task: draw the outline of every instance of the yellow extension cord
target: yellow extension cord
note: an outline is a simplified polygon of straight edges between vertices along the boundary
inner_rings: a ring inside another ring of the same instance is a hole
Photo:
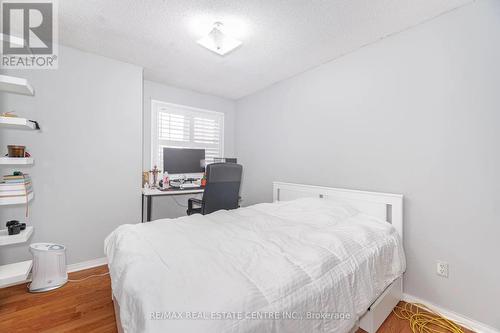
[[[411,329],[413,333],[464,333],[463,329],[453,322],[445,318],[438,313],[419,303],[405,303],[404,306],[396,306],[393,311],[396,316],[400,319],[409,321]]]

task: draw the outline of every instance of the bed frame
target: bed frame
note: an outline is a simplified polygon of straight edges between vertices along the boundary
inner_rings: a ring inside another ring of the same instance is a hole
[[[393,194],[334,188],[278,182],[273,182],[273,201],[285,201],[307,197],[316,197],[346,203],[364,213],[384,220],[393,225],[403,241],[403,196],[398,194]],[[360,319],[358,326],[369,333],[375,333],[396,305],[402,298],[403,289],[402,276],[401,276],[385,289],[369,307],[364,315]]]
[[[315,197],[347,203],[362,212],[372,216],[380,218],[392,224],[403,240],[403,196],[398,194],[393,194],[372,192],[298,184],[279,182],[273,182],[273,201],[285,201],[307,197]],[[360,319],[358,326],[369,333],[375,333],[396,305],[402,298],[402,275],[385,289],[369,307],[364,315]],[[123,333],[124,331],[121,324],[119,306],[118,302],[113,298],[117,328],[119,333]],[[350,331],[355,332],[357,327]]]

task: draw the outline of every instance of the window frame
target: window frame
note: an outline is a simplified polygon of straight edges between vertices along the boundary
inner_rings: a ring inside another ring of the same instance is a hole
[[[151,118],[151,136],[150,134],[151,146],[150,167],[153,168],[156,164],[159,170],[163,170],[162,161],[157,161],[160,143],[158,125],[158,115],[161,107],[170,107],[184,110],[188,114],[210,114],[214,116],[220,117],[220,136],[219,149],[220,157],[224,157],[224,152],[225,144],[224,139],[225,135],[225,114],[222,112],[215,111],[178,104],[151,99],[151,108],[150,112]],[[190,138],[189,142],[184,142],[176,146],[169,146],[175,148],[193,148],[206,149],[207,147],[202,144],[193,142],[194,130],[193,132],[194,120],[191,124]]]

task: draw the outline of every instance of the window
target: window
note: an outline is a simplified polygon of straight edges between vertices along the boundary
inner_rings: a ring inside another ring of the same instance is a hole
[[[163,169],[163,148],[167,147],[174,148],[190,148],[205,149],[206,163],[212,163],[215,157],[223,157],[223,152],[224,114],[222,113],[188,107],[156,101],[152,101],[152,166],[157,165],[159,169]]]

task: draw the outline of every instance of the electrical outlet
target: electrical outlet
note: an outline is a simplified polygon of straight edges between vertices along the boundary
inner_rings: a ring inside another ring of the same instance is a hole
[[[448,278],[449,274],[449,264],[445,262],[439,261],[437,261],[436,271],[437,275],[441,276],[442,277]]]

